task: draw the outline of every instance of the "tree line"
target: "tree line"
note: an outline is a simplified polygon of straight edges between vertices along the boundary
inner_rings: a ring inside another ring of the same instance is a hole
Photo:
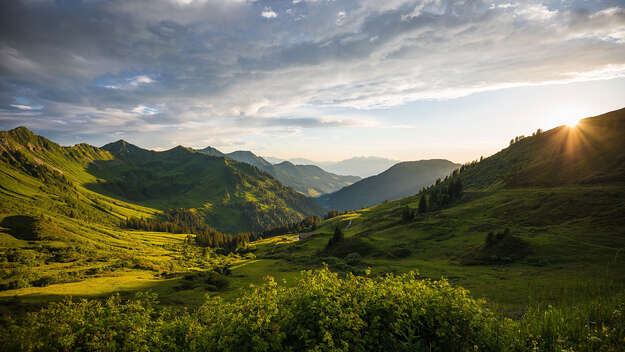
[[[457,169],[443,180],[439,178],[434,185],[422,189],[418,195],[421,195],[417,210],[404,205],[402,211],[402,219],[407,222],[415,219],[417,215],[426,213],[430,211],[442,209],[461,197],[463,193],[463,184],[461,179],[459,176],[461,170]]]
[[[161,219],[130,217],[126,219],[123,225],[127,228],[139,230],[159,232],[165,232],[183,234],[192,234],[196,236],[189,241],[194,242],[200,246],[205,247],[218,248],[227,253],[234,252],[241,248],[246,247],[250,242],[265,238],[277,236],[295,232],[312,231],[318,227],[321,221],[320,217],[314,216],[309,216],[297,222],[287,223],[277,227],[271,228],[258,232],[245,232],[234,235],[223,233],[206,224],[203,216],[191,210],[179,208],[170,210],[163,214]]]

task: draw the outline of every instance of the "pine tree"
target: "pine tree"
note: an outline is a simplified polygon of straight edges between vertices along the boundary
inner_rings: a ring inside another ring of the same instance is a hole
[[[408,206],[404,206],[402,210],[402,218],[404,222],[409,222],[413,220],[414,218],[414,212]]]
[[[495,236],[493,232],[489,232],[487,235],[485,242],[486,247],[491,247],[495,242]]]
[[[418,208],[419,212],[419,213],[423,214],[423,213],[427,212],[427,201],[425,193],[420,199]]]

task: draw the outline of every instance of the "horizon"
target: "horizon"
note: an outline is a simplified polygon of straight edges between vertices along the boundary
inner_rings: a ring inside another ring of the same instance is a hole
[[[83,142],[99,146],[121,138],[145,149],[164,150],[180,145],[198,149],[211,146],[225,153],[246,149],[259,156],[285,159],[304,158],[319,162],[370,156],[402,161],[441,158],[463,163],[492,155],[507,146],[509,139],[621,108],[625,90],[625,5],[619,1],[481,1],[403,0],[381,3],[370,1],[260,1],[166,0],[148,3],[137,1],[78,2],[28,1],[3,2],[0,6],[0,129],[5,130],[22,125],[64,146]]]

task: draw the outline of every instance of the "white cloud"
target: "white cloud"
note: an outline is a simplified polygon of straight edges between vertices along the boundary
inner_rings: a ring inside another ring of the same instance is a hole
[[[433,13],[440,15],[444,13],[445,9],[445,2],[438,0],[423,0],[419,1],[411,13],[406,15],[402,15],[402,20],[406,20],[417,17],[421,16],[425,12]]]
[[[138,88],[138,87],[158,82],[147,75],[138,75],[136,76],[120,80],[117,82],[109,84],[101,85],[102,87],[110,89],[120,89],[122,90]]]
[[[32,110],[33,108],[31,106],[18,104],[12,104],[9,106],[22,110]]]
[[[620,77],[625,60],[625,10],[621,7],[603,8],[558,6],[537,1],[492,1],[422,0],[361,0],[357,1],[295,0],[276,10],[252,0],[173,0],[163,1],[137,0],[101,4],[91,12],[102,15],[103,28],[93,28],[96,24],[89,22],[87,30],[78,30],[82,24],[71,22],[80,16],[72,13],[63,18],[74,31],[50,29],[50,40],[34,43],[17,40],[5,41],[13,46],[0,45],[0,70],[28,84],[14,88],[13,83],[5,85],[4,100],[17,103],[5,114],[36,114],[17,107],[20,101],[11,100],[16,91],[57,92],[60,97],[57,102],[40,102],[53,109],[49,117],[69,122],[67,126],[93,124],[95,131],[179,128],[203,130],[222,128],[237,136],[261,132],[285,133],[296,129],[347,126],[339,115],[331,123],[321,120],[330,109],[365,109],[394,106],[421,99],[449,99],[483,91],[512,87]],[[97,84],[110,90],[93,92],[91,85],[112,74],[118,73],[115,79]],[[82,60],[71,60],[72,65],[60,65],[57,59],[63,53]],[[26,28],[38,31],[43,29],[28,17]],[[258,26],[271,19],[271,29]],[[55,79],[42,83],[41,74]],[[73,105],[58,102],[79,101]],[[149,105],[156,100],[164,105]]]
[[[556,10],[549,10],[545,5],[541,4],[531,4],[523,6],[514,6],[516,9],[515,14],[526,19],[536,21],[545,21],[550,19],[557,15],[558,11]]]
[[[341,25],[345,19],[346,17],[346,12],[344,11],[339,11],[337,14],[336,23],[337,25]]]
[[[261,13],[261,16],[268,19],[276,18],[278,16],[276,12],[271,9],[271,7],[265,7]]]
[[[131,110],[133,113],[141,115],[149,116],[157,114],[159,111],[159,109],[155,107],[151,107],[143,104],[140,104]]]
[[[153,83],[156,81],[146,75],[140,75],[128,79],[128,84],[133,87],[136,87],[140,85]]]

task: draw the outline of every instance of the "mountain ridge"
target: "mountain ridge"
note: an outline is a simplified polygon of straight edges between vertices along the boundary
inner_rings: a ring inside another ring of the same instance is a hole
[[[421,188],[431,185],[439,178],[449,174],[452,170],[462,166],[445,159],[424,160],[401,162],[394,165],[387,170],[377,175],[366,178],[331,194],[320,197],[320,201],[329,208],[342,210],[349,209],[357,209],[374,205],[384,201],[401,198],[418,193]]]
[[[129,204],[124,207],[142,207],[153,214],[175,207],[195,209],[204,216],[208,224],[224,232],[259,231],[289,222],[295,222],[308,215],[321,213],[322,209],[313,199],[304,196],[285,186],[271,176],[247,164],[227,159],[206,155],[181,146],[160,152],[143,149],[122,140],[110,143],[100,148],[83,144],[67,147],[61,146],[24,128],[0,132],[1,148],[0,162],[3,203],[14,207],[20,194],[32,194],[42,199],[44,204],[65,217],[76,213],[76,208],[87,218],[108,223],[124,217],[108,208],[117,209],[114,203]],[[73,206],[55,205],[59,195]],[[33,209],[39,207],[33,202]]]
[[[263,171],[268,173],[276,178],[283,183],[306,195],[314,197],[335,191],[353,183],[359,180],[359,177],[349,176],[343,176],[330,173],[317,166],[294,165],[292,162],[285,163],[284,161],[278,164],[271,164],[263,158],[250,151],[236,151],[229,153],[223,153],[211,146],[196,151],[210,155],[223,157],[252,165]]]

